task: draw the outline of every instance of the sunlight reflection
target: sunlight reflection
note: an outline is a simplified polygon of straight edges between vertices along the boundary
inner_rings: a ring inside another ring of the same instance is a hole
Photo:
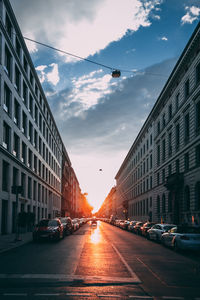
[[[101,237],[102,239],[100,232],[99,225],[97,222],[97,226],[96,228],[92,228],[91,238],[90,236],[90,238],[92,243],[94,244],[98,244],[101,240]]]

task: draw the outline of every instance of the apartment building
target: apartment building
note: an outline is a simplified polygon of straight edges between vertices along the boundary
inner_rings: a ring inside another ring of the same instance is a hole
[[[15,231],[16,208],[16,196],[12,187],[22,186],[22,190],[19,195],[18,212],[29,212],[34,213],[36,222],[43,217],[54,217],[60,214],[61,208],[61,184],[62,150],[63,144],[55,122],[28,51],[10,4],[9,1],[0,0],[0,173],[0,234],[10,233]]]
[[[180,57],[166,83],[154,106],[127,155],[116,176],[118,209],[121,213],[123,206],[127,204],[129,218],[143,221],[150,220],[157,222],[190,223],[196,223],[200,224],[200,25],[199,23]]]

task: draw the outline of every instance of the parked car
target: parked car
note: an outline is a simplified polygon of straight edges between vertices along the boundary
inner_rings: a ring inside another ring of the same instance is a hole
[[[78,219],[76,218],[74,219],[72,219],[73,231],[77,231],[75,230],[79,229],[80,225],[79,227]]]
[[[63,224],[64,230],[64,234],[65,236],[73,233],[73,226],[72,221],[70,217],[61,217],[59,218],[62,224]]]
[[[147,231],[154,225],[156,224],[153,222],[146,222],[146,224],[145,222],[141,228],[140,227],[141,233],[141,235],[145,237],[147,236]]]
[[[191,250],[195,251],[196,250],[200,250],[200,227],[190,226],[176,226],[171,229],[167,232],[162,234],[161,241],[164,245],[171,247],[176,251],[181,250]]]
[[[134,225],[133,230],[133,232],[137,234],[141,234],[140,228],[143,226],[144,222],[138,222]]]
[[[177,225],[173,224],[156,224],[152,226],[147,232],[147,238],[151,240],[155,240],[155,241],[159,242],[161,241],[161,237],[164,232],[166,232]]]
[[[126,220],[124,220],[123,224],[122,222],[122,227],[120,228],[127,230],[128,228],[129,223],[130,225],[130,221]]]
[[[134,227],[138,221],[131,221],[129,225],[128,226],[128,230],[132,232],[133,232],[134,228]]]
[[[64,236],[64,228],[61,222],[58,218],[54,219],[42,219],[35,227],[33,231],[33,240],[36,241],[41,239],[58,240],[62,239]]]
[[[123,228],[125,220],[120,220],[119,225],[120,228]]]

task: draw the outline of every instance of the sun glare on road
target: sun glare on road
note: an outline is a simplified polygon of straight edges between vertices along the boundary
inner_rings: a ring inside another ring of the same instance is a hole
[[[96,228],[92,228],[92,232],[90,237],[91,241],[93,244],[97,244],[100,243],[101,239],[102,238],[100,232],[99,225],[98,223]]]

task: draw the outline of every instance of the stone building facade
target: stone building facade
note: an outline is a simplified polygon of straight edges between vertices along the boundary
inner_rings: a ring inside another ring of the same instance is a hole
[[[123,203],[127,203],[128,211],[128,217],[132,219],[144,221],[149,220],[157,222],[184,223],[196,223],[200,224],[200,25],[199,23],[173,70],[154,106],[122,164],[116,176],[116,181],[118,209],[122,211],[123,207]]]

